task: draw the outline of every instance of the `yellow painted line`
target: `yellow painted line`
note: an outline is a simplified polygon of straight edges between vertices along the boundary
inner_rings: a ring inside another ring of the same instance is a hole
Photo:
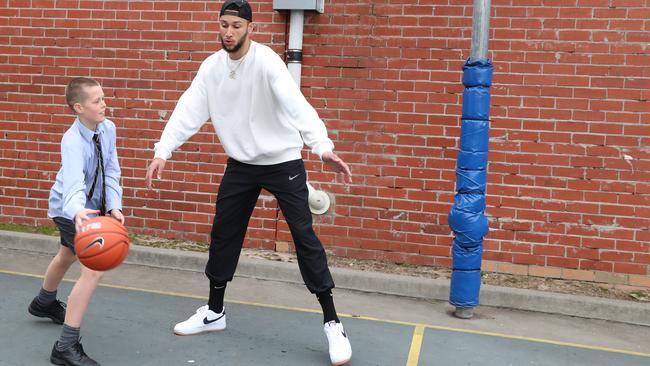
[[[560,341],[555,341],[546,339],[530,337],[511,335],[499,333],[473,330],[441,326],[426,325],[424,326],[430,329],[457,332],[487,336],[497,337],[509,339],[518,340],[562,346],[593,350],[631,355],[645,357],[650,357],[650,353],[645,353],[618,349],[598,346],[593,346],[576,343]]]
[[[19,272],[14,271],[0,270],[0,273],[8,274],[12,275],[16,275],[28,277],[37,278],[44,278],[44,276],[42,275],[38,275],[29,273]]]
[[[518,340],[584,349],[623,354],[650,358],[650,353],[638,352],[598,346],[593,346],[576,343],[521,336],[492,332],[450,327],[424,324],[411,322],[388,320],[379,318],[342,313],[337,315],[344,317],[406,326],[419,327],[426,329],[438,330],[471,334]],[[100,287],[104,287],[118,289],[170,296],[196,299],[203,300],[207,300],[206,296],[191,295],[191,294],[139,288],[119,285],[99,284]],[[228,299],[227,302],[237,304],[282,310],[321,314],[320,310],[309,309],[303,308],[259,303],[247,301],[233,300]],[[29,273],[4,270],[0,269],[0,273],[36,278],[42,278],[45,276]],[[76,280],[64,279],[65,282],[76,282]]]
[[[407,362],[405,366],[418,366],[421,347],[425,328],[424,325],[417,325],[414,329],[411,345]]]

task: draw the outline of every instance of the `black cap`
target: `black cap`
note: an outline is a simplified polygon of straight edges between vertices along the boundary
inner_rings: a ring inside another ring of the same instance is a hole
[[[245,0],[226,0],[223,5],[220,12],[220,16],[227,15],[231,15],[239,17],[247,20],[252,23],[252,10],[249,3]]]

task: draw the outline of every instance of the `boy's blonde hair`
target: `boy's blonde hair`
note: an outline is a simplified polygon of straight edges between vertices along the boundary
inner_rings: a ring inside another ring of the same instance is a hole
[[[74,104],[83,102],[88,97],[83,88],[95,86],[100,86],[99,82],[91,78],[79,77],[71,80],[67,86],[65,91],[66,101],[71,110],[76,113],[74,109]]]

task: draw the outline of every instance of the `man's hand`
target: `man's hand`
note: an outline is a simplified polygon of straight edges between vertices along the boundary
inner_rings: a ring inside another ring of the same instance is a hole
[[[123,226],[125,221],[124,216],[121,210],[119,209],[112,209],[110,212],[110,216],[114,218],[118,221],[119,221]]]
[[[85,208],[79,211],[78,211],[74,218],[74,220],[76,232],[79,232],[81,227],[85,221],[89,220],[91,218],[87,216],[90,215],[95,215],[100,213],[100,211],[91,209],[90,209]]]
[[[149,189],[153,189],[153,180],[154,174],[157,179],[161,179],[164,168],[166,161],[162,159],[158,158],[154,158],[148,167],[145,179],[146,180],[146,184]]]
[[[332,152],[325,152],[322,156],[322,161],[332,170],[338,173],[343,173],[345,181],[348,183],[352,183],[352,177],[351,172],[349,167],[342,159]]]

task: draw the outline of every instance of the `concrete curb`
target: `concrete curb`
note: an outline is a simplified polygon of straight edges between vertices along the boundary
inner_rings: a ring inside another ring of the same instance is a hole
[[[537,291],[493,286],[481,285],[481,305],[490,306],[614,321],[632,324],[650,326],[650,304]],[[449,293],[449,282],[445,280],[429,279],[332,267],[331,271],[338,288],[433,300],[447,301]],[[203,253],[147,247],[132,245],[126,263],[140,265],[203,272],[208,254]],[[260,259],[241,256],[236,276],[303,284],[296,263]],[[47,254],[54,254],[58,249],[59,237],[4,231],[0,231],[0,248]]]

